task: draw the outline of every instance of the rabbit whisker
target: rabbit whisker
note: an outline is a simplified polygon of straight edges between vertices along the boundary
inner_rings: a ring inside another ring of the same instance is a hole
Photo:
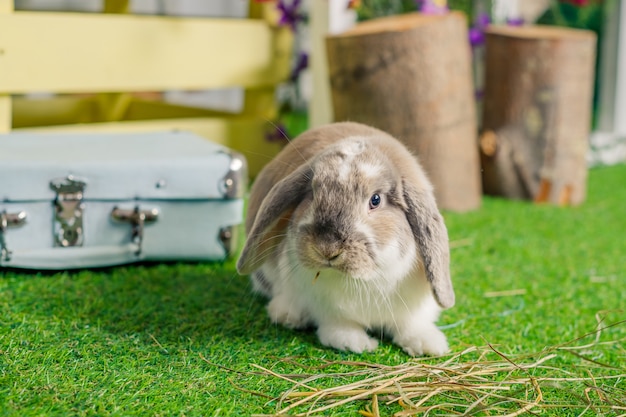
[[[285,131],[283,131],[280,127],[270,120],[269,119],[265,119],[265,121],[272,125],[276,130],[280,132],[280,133],[286,140],[290,145],[293,141],[293,139],[289,138]],[[301,157],[303,162],[306,162],[306,159],[302,154],[297,147],[294,146],[294,148],[300,156]]]

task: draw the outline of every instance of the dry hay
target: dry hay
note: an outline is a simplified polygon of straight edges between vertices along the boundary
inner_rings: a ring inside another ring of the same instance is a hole
[[[436,359],[419,359],[397,366],[389,366],[359,362],[329,362],[316,369],[320,372],[305,375],[283,374],[255,365],[258,370],[255,374],[287,381],[294,386],[272,401],[278,401],[275,415],[306,416],[330,413],[350,410],[360,409],[359,413],[366,417],[377,417],[383,415],[406,416],[422,416],[495,415],[509,417],[525,414],[626,416],[626,370],[598,362],[588,357],[591,348],[620,342],[599,342],[600,329],[593,343],[582,346],[555,346],[537,353],[507,357],[491,345],[470,348],[442,359],[442,363],[435,363]],[[568,369],[559,368],[558,360],[565,355],[574,355],[582,360],[579,365],[567,365]],[[337,366],[342,369],[349,368],[351,372],[333,372],[329,370]],[[304,366],[291,361],[290,365]]]
[[[449,358],[441,364],[431,364],[416,362],[395,366],[384,366],[364,363],[334,362],[333,365],[346,365],[359,368],[351,373],[311,375],[297,382],[294,375],[281,375],[261,367],[257,367],[270,376],[290,381],[295,385],[280,396],[276,415],[318,415],[356,401],[369,401],[369,405],[361,414],[367,417],[380,416],[379,408],[396,403],[403,409],[393,415],[398,416],[429,415],[493,415],[516,416],[539,409],[557,409],[576,408],[584,412],[590,409],[596,416],[608,411],[626,416],[626,391],[616,385],[626,378],[626,374],[618,374],[580,377],[577,373],[554,367],[548,366],[547,362],[557,357],[557,353],[548,354],[529,361],[530,357],[512,359],[498,353],[500,359],[486,360],[489,355],[497,352],[492,346],[470,348]],[[358,381],[328,388],[317,388],[310,383],[328,379],[342,379],[357,376],[364,378]],[[558,390],[569,391],[569,403],[547,401],[543,390]],[[478,353],[478,360],[465,361],[465,356]],[[575,384],[582,392],[573,391]]]

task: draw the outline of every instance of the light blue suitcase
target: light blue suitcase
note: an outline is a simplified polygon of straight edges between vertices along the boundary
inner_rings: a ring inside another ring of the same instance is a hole
[[[235,246],[236,229],[243,220],[243,194],[247,185],[246,159],[231,150],[190,133],[179,132],[132,134],[50,134],[16,133],[0,135],[0,267],[39,269],[69,269],[118,265],[141,261],[192,260],[220,260],[228,257]]]

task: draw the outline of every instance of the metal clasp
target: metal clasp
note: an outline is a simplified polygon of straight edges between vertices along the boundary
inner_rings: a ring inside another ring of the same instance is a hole
[[[219,240],[223,247],[225,252],[225,258],[229,258],[232,255],[236,240],[236,228],[233,226],[225,226],[220,229],[219,234]]]
[[[26,212],[22,211],[15,213],[7,213],[6,210],[0,213],[0,261],[10,261],[12,252],[9,249],[6,242],[6,237],[5,235],[8,228],[13,227],[17,227],[23,225],[26,221]]]
[[[54,203],[56,209],[53,230],[54,239],[55,246],[65,247],[82,246],[84,240],[83,233],[83,212],[84,208],[83,195],[86,183],[70,175],[65,178],[56,179],[51,181],[49,185],[52,190],[56,192],[56,196]]]
[[[225,199],[234,199],[243,197],[247,183],[247,165],[245,157],[241,154],[233,151],[224,152],[231,158],[228,171],[224,177],[220,180],[219,188]]]
[[[117,207],[114,207],[111,213],[111,218],[116,221],[123,222],[131,224],[131,239],[137,246],[137,250],[135,254],[138,256],[141,254],[144,228],[144,225],[148,223],[152,223],[158,220],[159,211],[155,208],[146,210],[140,210],[138,205],[133,209],[122,209]]]

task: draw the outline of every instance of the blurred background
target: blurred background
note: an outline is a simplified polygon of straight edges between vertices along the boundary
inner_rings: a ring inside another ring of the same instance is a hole
[[[0,31],[0,131],[36,130],[55,131],[114,130],[159,130],[173,128],[189,130],[242,151],[248,157],[253,176],[286,142],[304,129],[335,121],[325,45],[326,37],[341,34],[367,20],[410,13],[437,14],[437,8],[463,12],[467,23],[467,40],[472,52],[472,78],[476,95],[477,133],[481,133],[481,115],[485,85],[485,32],[493,25],[525,26],[542,25],[589,30],[597,35],[594,61],[593,96],[587,159],[589,166],[618,163],[626,159],[626,43],[625,25],[626,7],[621,0],[437,0],[178,0],[81,0],[3,0]]]

